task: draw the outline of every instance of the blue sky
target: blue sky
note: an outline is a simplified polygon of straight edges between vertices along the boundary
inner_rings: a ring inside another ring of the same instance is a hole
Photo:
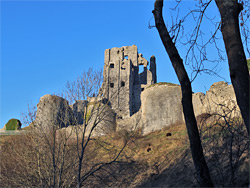
[[[156,55],[158,82],[168,82],[179,83],[158,34],[156,28],[148,29],[148,22],[154,25],[152,12],[154,1],[149,0],[147,1],[1,1],[1,100],[0,129],[11,118],[20,118],[20,113],[27,111],[27,104],[31,104],[35,105],[39,102],[39,98],[46,94],[58,93],[65,85],[67,81],[72,81],[85,70],[91,67],[95,69],[99,69],[103,68],[104,62],[104,50],[108,48],[127,46],[134,44],[138,46],[138,50],[148,61],[151,55]],[[193,83],[193,92],[205,92],[213,83],[222,79],[215,76],[200,75]],[[222,62],[218,67],[219,73],[229,81],[228,67],[226,62]],[[217,9],[211,9],[211,14],[219,15]],[[185,48],[180,46],[181,53],[184,53]],[[186,1],[183,6],[188,6],[190,2]],[[205,24],[204,28],[210,27]],[[167,11],[166,7],[163,11]]]

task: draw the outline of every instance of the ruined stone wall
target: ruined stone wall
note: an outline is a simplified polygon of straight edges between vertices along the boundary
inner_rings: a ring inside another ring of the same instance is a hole
[[[69,106],[68,101],[64,99],[61,97],[53,95],[46,95],[42,97],[41,97],[39,102],[37,105],[37,109],[36,118],[34,124],[45,129],[55,126],[59,128],[66,127],[72,124],[73,122],[73,112],[71,108]]]
[[[216,114],[224,115],[229,114],[233,116],[239,116],[240,114],[239,108],[237,104],[235,94],[232,85],[228,85],[226,82],[220,81],[222,82],[218,82],[214,83],[206,93],[206,94],[201,93],[197,93],[193,94],[193,103],[195,115],[197,116],[203,113]]]
[[[181,97],[181,88],[179,85],[163,83],[155,84],[148,87],[141,93],[141,107],[139,111],[130,117],[122,119],[116,119],[116,112],[107,105],[102,103],[94,98],[89,99],[89,101],[78,101],[70,108],[67,101],[60,97],[48,95],[42,96],[38,105],[37,116],[35,122],[36,125],[47,127],[49,126],[60,125],[60,127],[66,127],[76,120],[83,121],[79,118],[79,114],[85,114],[84,107],[88,106],[88,112],[94,109],[92,118],[89,121],[89,126],[86,132],[90,131],[91,125],[97,118],[100,122],[94,131],[93,136],[105,135],[117,130],[125,129],[129,131],[137,129],[141,130],[142,134],[147,134],[153,131],[160,130],[173,124],[184,122],[184,118],[182,110]],[[239,117],[240,115],[239,109],[237,105],[233,87],[224,82],[217,82],[212,85],[206,94],[198,93],[193,94],[193,103],[195,115],[198,116],[204,113],[214,114],[218,114],[223,116],[228,115],[232,117]],[[65,129],[71,130],[73,126],[71,126]],[[77,122],[72,124],[77,126]]]
[[[164,85],[158,85],[156,84],[144,90],[141,95],[141,103],[142,101],[141,110],[141,117],[140,121],[141,121],[140,125],[143,135],[163,128],[175,123],[184,121],[182,110],[181,99],[181,90],[180,86],[175,86],[166,84]]]
[[[87,109],[87,117],[86,115],[87,120],[87,124],[86,135],[90,134],[90,132],[93,126],[95,126],[95,127],[91,135],[94,136],[98,136],[111,134],[112,132],[116,131],[116,115],[113,109],[112,109],[106,104],[104,104],[100,102],[95,102],[97,103],[89,103]]]
[[[132,97],[130,93],[131,87],[131,81],[133,81],[133,74],[131,70],[132,64],[132,60],[136,62],[136,54],[132,53],[130,54],[128,50],[125,51],[123,48],[113,48],[105,50],[105,54],[104,77],[104,83],[103,85],[104,97],[110,100],[112,108],[117,112],[118,116],[130,116],[131,109],[132,103]],[[130,59],[127,58],[129,53]]]
[[[141,94],[141,109],[133,116],[122,121],[117,121],[117,130],[122,129],[133,130],[138,127],[142,132],[142,134],[147,134],[153,131],[160,130],[171,125],[180,123],[184,123],[184,118],[181,101],[182,94],[181,93],[181,86],[174,84],[160,83],[147,87]],[[196,116],[206,113],[213,115],[219,114],[221,116],[239,117],[240,115],[239,107],[237,105],[233,87],[224,82],[217,82],[212,85],[209,90],[205,94],[201,93],[193,93],[193,101],[194,111]]]
[[[139,111],[141,104],[140,96],[141,92],[141,88],[145,85],[149,85],[155,83],[156,77],[156,72],[155,57],[152,61],[152,66],[150,67],[154,73],[147,69],[148,61],[144,58],[143,58],[142,54],[138,54],[137,46],[133,45],[134,46],[126,46],[119,48],[114,48],[105,50],[104,76],[104,81],[102,87],[103,96],[109,100],[119,119],[127,118]],[[139,67],[140,65],[144,66],[144,72],[138,75]]]
[[[41,98],[38,107],[35,123],[38,125],[49,126],[58,124],[61,127],[66,127],[70,125],[79,125],[83,123],[83,115],[89,112],[85,107],[88,109],[94,109],[93,118],[89,120],[90,124],[96,122],[92,119],[99,119],[100,122],[94,133],[95,136],[102,135],[117,130],[126,129],[129,131],[139,128],[145,134],[158,130],[176,123],[184,122],[184,118],[182,110],[181,97],[181,89],[180,85],[164,83],[155,84],[157,80],[156,71],[155,56],[150,57],[150,70],[147,69],[148,61],[142,55],[137,53],[137,47],[134,45],[118,48],[114,48],[105,50],[104,77],[104,81],[98,97],[94,97],[90,98],[86,101],[78,101],[70,107],[65,99],[56,96],[46,95]],[[193,103],[195,115],[198,116],[204,113],[225,115],[229,113],[234,116],[239,116],[239,109],[237,105],[233,87],[224,82],[218,82],[213,84],[206,94],[200,93],[193,94]],[[139,66],[144,66],[144,71],[139,74]],[[101,104],[98,109],[95,109],[96,104]],[[99,113],[104,106],[106,109],[101,113]]]
[[[152,79],[153,83],[151,84],[156,83],[157,83],[156,67],[156,61],[155,56],[151,56],[150,61],[150,70],[152,74]]]
[[[76,129],[83,131],[84,125],[83,127],[84,120],[86,117],[87,124],[86,135],[88,135],[95,124],[97,124],[91,136],[98,136],[108,134],[116,130],[116,115],[113,109],[112,109],[106,104],[102,103],[102,101],[95,100],[95,98],[89,98],[89,101],[77,100],[73,105],[69,105],[67,100],[55,95],[46,95],[41,97],[39,102],[37,106],[37,111],[36,118],[34,124],[38,129],[46,131],[52,130],[55,128],[64,128],[65,132],[71,133],[74,138]]]

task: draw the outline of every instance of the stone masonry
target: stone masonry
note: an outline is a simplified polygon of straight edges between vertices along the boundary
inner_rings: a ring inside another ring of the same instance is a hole
[[[101,91],[100,95],[110,101],[112,109],[117,113],[117,118],[122,119],[127,118],[139,111],[141,104],[140,96],[145,87],[149,85],[153,84],[157,82],[156,73],[156,64],[154,55],[150,59],[150,68],[148,71],[148,61],[144,58],[142,54],[138,54],[137,46],[134,45],[130,46],[126,46],[119,48],[105,49],[104,72],[104,80]],[[143,66],[144,68],[143,72],[139,74],[139,66]]]
[[[98,103],[102,110],[100,115],[100,109],[92,112],[94,121],[101,118],[101,121],[95,129],[94,136],[104,135],[114,131],[118,131],[124,129],[131,131],[137,129],[141,130],[142,134],[147,134],[153,131],[159,130],[170,125],[184,123],[181,100],[182,96],[180,86],[176,84],[166,83],[157,83],[155,56],[150,57],[150,67],[148,71],[148,62],[137,50],[137,46],[132,46],[126,46],[119,48],[114,48],[105,50],[105,55],[104,70],[103,74],[104,78],[103,84],[97,97],[90,97],[85,101],[76,101],[74,105],[69,105],[67,101],[60,97],[48,95],[43,96],[40,100],[35,121],[37,125],[41,124],[48,125],[58,124],[62,127],[67,127],[70,131],[73,126],[68,125],[80,125],[83,123],[84,113],[88,114],[88,111],[85,112],[85,105],[90,111]],[[198,116],[204,114],[219,114],[224,115],[230,113],[234,117],[240,115],[232,85],[222,82],[218,82],[213,84],[206,94],[200,93],[193,94],[193,103],[195,115]],[[139,66],[143,66],[143,72],[139,73]],[[93,120],[89,120],[90,125]],[[88,132],[91,127],[88,127],[87,130]]]

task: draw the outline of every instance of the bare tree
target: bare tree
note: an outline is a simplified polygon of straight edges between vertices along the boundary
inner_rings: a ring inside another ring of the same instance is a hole
[[[0,177],[5,182],[4,186],[31,186],[54,187],[81,187],[85,185],[89,178],[95,177],[101,180],[102,172],[107,171],[113,172],[108,168],[114,168],[116,164],[119,164],[121,155],[130,140],[126,139],[122,144],[117,144],[113,142],[112,134],[115,129],[115,113],[110,107],[108,101],[102,98],[98,93],[101,86],[101,71],[94,71],[90,69],[86,72],[74,82],[68,82],[63,95],[69,99],[76,104],[72,105],[73,111],[68,113],[64,110],[71,110],[64,105],[68,105],[66,101],[60,97],[51,95],[46,107],[43,116],[49,115],[44,121],[38,120],[39,110],[36,114],[35,108],[29,108],[29,112],[24,115],[23,121],[34,127],[22,138],[26,141],[21,142],[23,146],[19,144],[17,148],[14,142],[11,146],[13,149],[8,148],[4,153],[4,163],[1,162],[1,166],[4,170]],[[12,151],[12,156],[17,156],[21,155],[22,162],[18,162],[14,171],[9,170],[8,164],[12,164],[16,161],[15,157],[7,158],[8,153]],[[105,148],[97,137],[105,134],[107,139]],[[103,157],[97,160],[95,155],[99,156],[99,152],[102,152]],[[8,182],[8,177],[12,173],[14,174],[12,179]],[[19,170],[23,168],[24,174]],[[59,109],[56,114],[55,109]],[[66,127],[63,125],[71,125]]]
[[[219,1],[208,0],[193,2],[189,2],[195,6],[190,5],[190,9],[185,10],[182,6],[183,2],[178,0],[176,0],[176,5],[168,11],[175,15],[173,16],[168,28],[170,35],[176,45],[184,46],[187,50],[183,59],[185,64],[191,69],[190,79],[191,83],[201,73],[205,73],[211,75],[215,75],[225,80],[219,73],[218,65],[224,62],[228,61],[230,72],[231,81],[233,85],[237,99],[246,127],[249,133],[249,74],[247,68],[245,51],[250,56],[249,45],[250,40],[249,29],[249,15],[250,6],[248,2],[244,0],[217,0]],[[208,11],[211,7],[216,10],[216,6],[213,7],[214,1],[219,9],[218,14],[215,10],[212,16]],[[226,54],[224,50],[224,46],[221,45],[222,37],[226,48]],[[188,25],[192,25],[194,27],[190,30]],[[185,15],[180,19],[180,14]]]
[[[191,108],[191,96],[189,96],[189,104],[184,102],[184,98],[188,96],[184,92],[191,94],[191,84],[194,80],[201,72],[214,75],[221,77],[218,73],[216,66],[222,61],[225,61],[223,47],[218,44],[223,35],[223,37],[226,48],[227,55],[229,63],[231,80],[233,84],[239,107],[249,134],[249,75],[247,70],[247,66],[243,45],[249,54],[249,27],[247,23],[249,19],[249,3],[243,0],[238,3],[237,0],[228,1],[224,0],[215,0],[216,4],[219,9],[221,15],[221,19],[216,18],[216,12],[213,16],[207,14],[207,10],[212,6],[213,2],[212,0],[199,1],[192,3],[195,5],[191,9],[185,10],[181,7],[182,1],[176,0],[176,6],[169,9],[171,19],[167,19],[171,22],[166,28],[162,15],[163,1],[156,1],[154,11],[155,23],[163,43],[169,56],[182,87],[183,98],[182,103],[190,107],[190,113],[185,115],[185,107],[183,106],[184,115],[187,124],[186,115],[194,118]],[[179,45],[185,46],[187,50],[182,61],[176,47]],[[189,79],[185,69],[184,64],[188,66],[192,71]],[[210,24],[211,30],[205,32],[202,28],[204,24]],[[218,54],[215,56],[210,56],[207,49],[211,49]],[[193,27],[191,30],[186,28],[185,22],[192,23]],[[239,13],[240,15],[240,24],[243,38],[243,42],[241,41],[241,37],[239,25]],[[207,63],[211,64],[215,63],[214,67],[206,68]],[[245,10],[241,12],[243,4]],[[180,15],[185,15],[181,18],[179,18]],[[193,119],[192,123],[197,124]],[[173,18],[172,13],[176,15]],[[221,35],[220,30],[222,31],[222,36]]]
[[[91,67],[89,70],[84,72],[79,76],[77,78],[75,81],[68,81],[65,88],[60,95],[61,96],[67,100],[68,100],[70,104],[73,104],[75,101],[80,100],[87,100],[88,97],[92,97],[97,96],[103,80],[102,74],[102,70],[96,70],[94,71]]]
[[[114,111],[110,107],[108,101],[101,96],[106,96],[101,89],[102,79],[101,71],[94,72],[91,68],[89,71],[84,73],[81,77],[78,77],[77,82],[68,82],[66,86],[66,97],[72,101],[87,100],[85,104],[83,109],[79,111],[82,120],[83,121],[79,122],[79,116],[74,119],[76,125],[73,129],[76,139],[77,163],[76,177],[77,185],[75,186],[79,187],[83,186],[85,180],[91,176],[92,176],[101,169],[116,163],[127,144],[129,140],[126,140],[121,148],[115,151],[113,156],[111,157],[109,161],[95,163],[86,169],[86,166],[88,166],[86,159],[86,151],[90,142],[94,140],[93,136],[105,134],[108,135],[114,131],[115,127],[114,123],[115,115]],[[116,95],[116,93],[113,94]]]
[[[240,112],[238,107],[236,101],[230,100],[231,105],[230,107],[222,102],[217,104],[217,101],[213,101],[214,105],[218,108],[213,113],[207,114],[202,114],[197,117],[201,138],[203,144],[204,152],[208,159],[208,165],[213,167],[210,172],[216,186],[229,187],[241,187],[248,186],[249,178],[248,176],[249,172],[249,168],[246,168],[247,164],[248,157],[249,139],[247,131],[245,128],[243,121],[240,117]],[[216,93],[213,94],[216,96]]]
[[[74,157],[70,157],[72,154],[72,150],[69,146],[70,137],[72,134],[72,132],[66,132],[66,130],[62,129],[62,125],[61,121],[65,121],[62,123],[65,125],[70,123],[69,119],[62,117],[52,117],[57,121],[51,122],[48,126],[47,122],[42,123],[36,121],[36,114],[37,112],[35,107],[30,108],[28,105],[28,112],[22,115],[22,120],[26,125],[30,125],[24,138],[29,140],[28,145],[26,144],[14,150],[15,152],[19,152],[20,149],[24,151],[21,155],[26,156],[26,160],[22,160],[25,162],[30,161],[34,162],[28,166],[33,169],[28,176],[32,176],[37,181],[36,185],[39,185],[43,187],[62,187],[67,186],[69,178],[64,176],[70,173]],[[34,153],[31,155],[27,155],[26,148],[32,148],[30,153]],[[31,182],[23,180],[22,182],[26,182],[26,186],[32,186]],[[27,178],[25,175],[23,179]],[[20,183],[16,185],[20,185]],[[51,115],[54,116],[55,114]]]
[[[171,38],[167,29],[164,22],[162,15],[163,0],[156,0],[154,6],[153,12],[155,20],[156,27],[158,31],[164,46],[168,54],[174,68],[179,81],[181,85],[182,93],[182,103],[184,115],[185,120],[189,138],[190,142],[190,146],[195,167],[198,178],[198,182],[200,186],[211,187],[214,185],[211,179],[208,167],[206,163],[204,155],[198,130],[193,108],[192,99],[192,90],[191,83],[188,76],[184,66],[183,62],[175,45]]]
[[[249,75],[246,58],[241,37],[239,25],[239,14],[243,9],[243,5],[237,2],[239,0],[215,0],[217,6],[220,12],[221,18],[221,29],[228,59],[228,62],[230,70],[230,75],[232,83],[236,96],[237,102],[240,108],[242,116],[246,126],[249,135],[249,119],[250,115],[249,110]]]

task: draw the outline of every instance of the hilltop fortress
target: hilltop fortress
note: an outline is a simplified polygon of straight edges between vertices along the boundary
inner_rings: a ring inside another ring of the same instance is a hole
[[[60,124],[60,127],[64,127],[73,128],[69,125],[81,125],[83,122],[83,117],[87,118],[88,112],[85,107],[92,109],[96,108],[94,103],[98,102],[105,106],[105,117],[100,121],[92,135],[103,135],[109,132],[125,129],[129,131],[136,129],[140,129],[143,135],[174,124],[183,123],[184,119],[181,102],[181,89],[179,85],[167,83],[157,83],[156,66],[156,58],[152,55],[149,62],[144,58],[142,54],[138,54],[137,46],[132,46],[126,46],[119,48],[105,49],[103,80],[102,86],[97,97],[92,97],[85,101],[76,101],[74,105],[69,105],[66,100],[58,96],[46,95],[41,98],[37,107],[37,112],[35,124],[40,125]],[[193,100],[195,115],[198,116],[204,113],[225,113],[229,110],[234,109],[234,114],[238,114],[238,110],[234,93],[232,86],[224,82],[219,82],[212,85],[210,89],[205,94],[201,93],[197,93],[193,94]],[[143,66],[143,72],[139,73],[139,66]],[[89,124],[96,122],[90,120]]]

